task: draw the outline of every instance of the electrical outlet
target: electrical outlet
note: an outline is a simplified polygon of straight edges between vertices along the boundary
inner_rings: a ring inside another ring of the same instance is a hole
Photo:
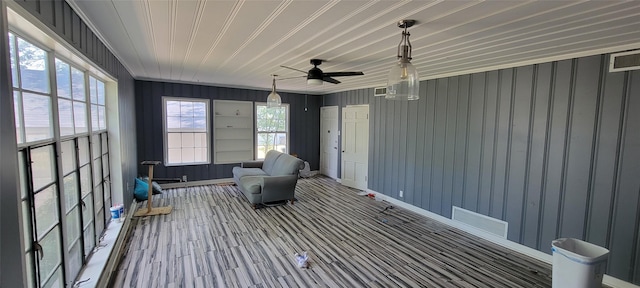
[[[187,175],[183,175],[182,177],[182,181],[185,182],[187,182]]]
[[[400,190],[399,193],[399,197],[403,197],[403,190]]]

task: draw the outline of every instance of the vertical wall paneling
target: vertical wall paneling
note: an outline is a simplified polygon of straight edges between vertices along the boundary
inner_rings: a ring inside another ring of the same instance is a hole
[[[446,119],[445,136],[443,173],[442,208],[442,214],[446,217],[450,217],[451,213],[453,199],[452,198],[455,180],[454,166],[455,164],[455,147],[457,119],[458,99],[458,87],[459,77],[450,77],[446,79],[448,84],[446,97],[447,101]]]
[[[637,267],[634,267],[635,255],[638,251],[638,216],[640,189],[640,145],[640,99],[640,73],[635,72],[628,72],[631,76],[627,79],[626,104],[624,108],[623,131],[623,137],[621,145],[616,194],[615,198],[612,230],[610,235],[611,259],[609,270],[613,276],[623,279],[631,279]]]
[[[526,196],[523,207],[523,244],[533,248],[540,249],[538,241],[539,226],[540,222],[541,208],[545,161],[544,155],[547,153],[547,138],[550,100],[552,63],[537,64],[535,74],[534,101],[532,109],[530,126],[531,128],[529,144],[529,167],[525,189],[526,189]]]
[[[429,189],[431,191],[430,200],[431,205],[428,210],[441,214],[443,210],[443,176],[444,156],[446,136],[446,122],[448,87],[448,79],[446,78],[435,81],[436,90],[434,94],[435,98],[434,109],[433,144],[432,148],[433,152],[432,160],[430,164],[431,168],[431,173],[430,177],[431,181]]]
[[[209,86],[190,84],[147,81],[135,81],[137,118],[136,119],[138,134],[137,140],[138,162],[145,160],[153,160],[164,161],[163,127],[162,112],[162,96],[211,99],[209,108],[213,111],[213,100],[234,100],[256,102],[264,102],[268,93],[264,91]],[[305,103],[305,94],[284,93],[280,93],[283,103],[289,103],[290,129],[290,152],[298,154],[299,158],[308,161],[312,170],[317,170],[319,166],[319,133],[320,124],[319,111],[322,101],[322,96],[309,95]],[[160,165],[154,169],[154,176],[161,178],[180,178],[185,174],[190,181],[217,179],[232,177],[231,169],[239,164],[212,164],[202,165],[174,166],[167,167]],[[211,145],[215,144],[211,135]],[[306,103],[308,111],[304,111]]]
[[[601,57],[596,55],[591,57],[578,59],[576,65],[576,73],[573,91],[574,98],[569,129],[569,140],[564,195],[565,200],[562,204],[560,237],[584,238],[584,215],[588,206],[587,199],[591,174],[592,148],[597,112],[596,106],[599,88]]]
[[[607,237],[611,228],[609,224],[610,215],[613,211],[612,207],[615,188],[615,177],[617,173],[621,135],[621,121],[623,104],[625,73],[607,73],[605,70],[602,74],[602,94],[599,98],[597,137],[593,162],[594,166],[591,188],[591,198],[590,198],[586,240],[590,242],[602,246],[608,246]]]
[[[610,249],[608,274],[638,284],[640,280],[640,243],[638,227],[640,223],[640,115],[640,75],[637,71],[608,73],[606,54],[574,59],[424,81],[420,83],[421,100],[411,102],[388,101],[381,97],[363,97],[370,89],[341,92],[324,96],[323,105],[369,104],[372,115],[370,145],[375,152],[370,154],[370,180],[368,188],[449,218],[452,204],[509,222],[508,239],[547,253],[551,252],[551,241],[561,237],[579,238]],[[406,189],[403,197],[399,198],[398,189]]]

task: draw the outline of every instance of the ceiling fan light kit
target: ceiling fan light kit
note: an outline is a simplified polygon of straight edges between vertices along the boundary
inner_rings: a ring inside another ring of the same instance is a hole
[[[272,89],[271,93],[268,95],[267,100],[267,107],[270,108],[277,107],[281,106],[281,99],[280,95],[276,92],[276,77],[279,75],[271,75],[273,76]]]
[[[319,59],[311,59],[310,63],[315,66],[307,72],[298,69],[285,66],[280,65],[280,67],[289,69],[301,72],[307,74],[307,85],[323,85],[323,82],[327,82],[335,84],[342,83],[336,79],[331,77],[354,76],[359,76],[365,74],[362,72],[323,72],[318,66],[322,64],[323,60]]]
[[[402,20],[397,23],[398,27],[403,29],[401,41],[398,46],[397,55],[398,60],[391,69],[389,73],[387,85],[387,93],[384,99],[393,100],[419,100],[419,76],[417,71],[414,66],[410,63],[411,59],[412,46],[409,40],[410,34],[407,29],[415,24],[416,20]]]

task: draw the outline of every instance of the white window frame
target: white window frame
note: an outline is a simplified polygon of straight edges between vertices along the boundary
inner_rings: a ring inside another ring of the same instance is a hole
[[[266,107],[268,103],[264,102],[255,102],[254,109],[255,116],[254,119],[254,125],[255,129],[254,134],[255,143],[254,144],[255,154],[254,156],[256,160],[261,160],[265,158],[259,158],[258,155],[259,151],[258,146],[259,137],[257,136],[261,133],[282,133],[286,134],[286,153],[289,154],[291,153],[290,138],[290,105],[286,103],[282,103],[280,107],[286,107],[285,115],[286,119],[285,118],[286,124],[286,131],[258,131],[258,107]]]
[[[162,96],[162,106],[163,136],[163,161],[165,166],[179,166],[202,165],[206,165],[211,164],[211,149],[212,151],[211,142],[211,115],[210,100],[201,98],[192,98],[178,97]],[[206,119],[206,137],[207,145],[206,149],[207,157],[206,161],[202,162],[192,162],[170,163],[169,160],[168,135],[169,133],[167,129],[167,101],[197,102],[205,103],[206,111],[205,115]]]

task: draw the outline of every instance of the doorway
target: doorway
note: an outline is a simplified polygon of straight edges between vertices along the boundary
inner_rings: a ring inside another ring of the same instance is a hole
[[[341,183],[347,186],[363,190],[367,190],[368,172],[368,156],[369,134],[369,105],[358,105],[356,106],[348,106],[342,109],[342,150]]]
[[[321,143],[320,148],[320,173],[334,179],[338,179],[338,135],[339,131],[338,122],[338,106],[327,106],[325,107],[321,107],[320,115],[321,119],[320,128],[320,139]]]

